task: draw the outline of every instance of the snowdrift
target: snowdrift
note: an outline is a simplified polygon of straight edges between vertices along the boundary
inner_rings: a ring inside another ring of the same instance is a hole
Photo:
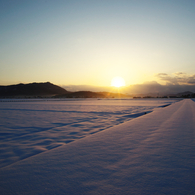
[[[0,169],[0,194],[100,194],[195,194],[195,154],[195,103],[191,100],[183,100],[164,108],[159,108],[150,113],[134,119],[130,121],[110,128],[104,131],[94,134],[57,148],[31,157]]]

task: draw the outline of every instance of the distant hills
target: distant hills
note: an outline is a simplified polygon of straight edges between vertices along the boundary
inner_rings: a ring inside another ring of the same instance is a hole
[[[26,98],[27,97],[45,97],[64,98],[120,98],[129,97],[128,95],[115,93],[103,92],[80,91],[76,92],[72,92],[68,91],[63,88],[48,82],[44,83],[37,83],[21,84],[4,86],[0,86],[0,96],[1,98],[20,97]]]
[[[47,83],[37,83],[21,84],[5,86],[0,86],[0,96],[6,97],[21,96],[52,96],[62,94],[68,93],[67,92],[65,89],[53,84],[49,82],[45,82]]]
[[[116,93],[104,92],[81,91],[73,92],[68,91],[63,88],[53,84],[49,82],[44,82],[46,83],[37,83],[21,84],[4,86],[0,86],[0,98],[29,98],[34,97],[32,98],[43,97],[66,98],[126,98],[133,97],[133,96],[132,95]],[[161,98],[191,98],[195,98],[195,93],[188,91],[185,92],[176,94],[169,94],[162,97]],[[157,94],[143,94],[141,95],[137,94],[136,96],[135,94],[134,98],[147,98],[158,97],[160,98]]]

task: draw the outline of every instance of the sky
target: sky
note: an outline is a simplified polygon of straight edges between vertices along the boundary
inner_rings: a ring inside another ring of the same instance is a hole
[[[195,57],[194,53],[195,43],[195,0],[189,0],[95,0],[4,0],[0,0],[0,85],[5,85],[21,83],[42,82],[48,81],[61,86],[79,86],[84,85],[105,87],[109,87],[113,78],[120,75],[125,81],[127,86],[131,86],[143,84],[154,83],[162,85],[195,85]]]

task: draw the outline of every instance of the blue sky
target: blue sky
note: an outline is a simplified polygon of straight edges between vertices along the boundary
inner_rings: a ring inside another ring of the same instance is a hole
[[[0,84],[3,85],[20,83],[39,82],[44,82],[49,81],[55,84],[62,85],[81,85],[110,86],[112,78],[116,76],[122,76],[126,82],[126,85],[132,85],[155,81],[162,84],[166,84],[176,80],[180,84],[187,84],[183,80],[191,78],[195,80],[195,57],[194,53],[195,43],[195,1],[189,0],[106,0],[107,1],[83,0],[78,1],[72,0],[67,1],[51,0],[4,0],[0,2]]]

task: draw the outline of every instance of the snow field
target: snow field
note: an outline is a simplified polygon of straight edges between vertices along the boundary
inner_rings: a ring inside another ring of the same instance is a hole
[[[117,195],[122,194],[161,194],[182,195],[186,194],[191,195],[195,194],[195,166],[195,102],[189,99],[173,103],[169,106],[163,108],[163,104],[152,112],[106,129],[69,143],[27,158],[0,169],[0,188],[1,194],[75,194],[113,194]]]
[[[45,151],[61,146],[111,127],[140,116],[148,112],[150,112],[155,108],[175,102],[171,100],[143,100],[103,100],[83,99],[75,100],[77,99],[56,101],[48,100],[46,101],[34,99],[36,100],[16,100],[5,100],[0,101],[0,167],[4,167],[13,163]]]

